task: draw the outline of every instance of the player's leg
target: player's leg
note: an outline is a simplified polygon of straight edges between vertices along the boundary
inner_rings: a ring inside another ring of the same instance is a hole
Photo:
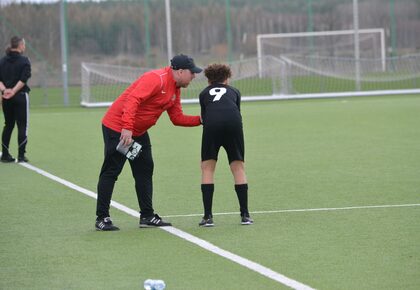
[[[240,207],[241,219],[241,224],[248,224],[252,223],[249,218],[248,201],[248,185],[243,161],[234,161],[230,163],[230,168],[235,180],[235,191],[237,195]]]
[[[203,203],[204,211],[203,220],[198,224],[201,226],[210,226],[214,225],[212,218],[212,203],[214,191],[214,174],[217,160],[211,159],[207,160],[201,162],[202,179],[201,184],[202,199]]]
[[[203,130],[201,153],[201,169],[202,175],[201,184],[202,200],[203,204],[204,212],[203,218],[199,224],[199,226],[203,226],[208,227],[214,225],[213,221],[212,210],[212,203],[214,191],[214,175],[216,167],[218,152],[220,147],[219,142],[219,132],[220,130],[216,127],[210,126],[206,126]]]
[[[3,99],[2,101],[2,105],[5,122],[2,134],[2,154],[1,161],[4,162],[14,162],[15,160],[10,154],[9,150],[9,146],[11,137],[15,123],[15,115],[13,105],[13,100],[11,99],[7,100]]]
[[[228,157],[231,171],[234,179],[235,185],[235,190],[238,200],[240,206],[241,224],[251,224],[254,222],[250,217],[248,207],[248,186],[247,179],[245,171],[244,158],[244,139],[243,135],[242,126],[237,125],[237,126],[230,128],[232,129],[226,142],[224,146],[226,150]]]
[[[246,184],[247,182],[247,178],[246,176],[244,162],[240,160],[235,160],[230,163],[230,168],[234,179],[235,185],[238,184]]]
[[[134,138],[136,142],[142,145],[141,151],[137,158],[131,161],[130,162],[131,169],[133,177],[135,181],[135,187],[141,216],[144,217],[153,216],[154,212],[152,199],[153,195],[153,180],[154,164],[150,140],[148,133],[146,133],[141,136]]]
[[[135,181],[135,186],[140,212],[140,216],[139,227],[144,228],[166,226],[171,226],[171,223],[165,221],[156,214],[154,213],[153,202],[153,181],[154,163],[152,153],[150,138],[147,132],[141,136],[133,138],[136,142],[142,145],[141,151],[136,159],[129,161],[131,167],[132,175]]]
[[[27,143],[28,121],[29,117],[29,97],[27,93],[21,93],[17,96],[15,96],[17,104],[16,105],[16,121],[18,132],[18,162],[28,162],[28,160],[25,156]]]
[[[102,126],[105,149],[104,150],[104,161],[101,170],[97,187],[97,192],[98,194],[96,212],[97,217],[95,225],[97,230],[119,230],[112,223],[109,212],[110,204],[115,183],[117,181],[118,177],[122,170],[126,160],[125,156],[115,150],[119,142],[120,133],[114,131],[106,127]]]
[[[211,159],[210,160],[206,160],[201,162],[202,180],[201,179],[202,184],[214,184],[214,175],[216,167],[217,160]]]

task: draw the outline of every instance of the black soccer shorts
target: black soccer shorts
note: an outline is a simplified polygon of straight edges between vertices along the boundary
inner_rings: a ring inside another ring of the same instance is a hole
[[[243,133],[242,124],[234,123],[217,123],[219,124],[204,125],[202,137],[201,160],[204,161],[213,159],[214,160],[218,160],[218,152],[222,146],[225,150],[230,164],[234,161],[244,161],[244,137]]]

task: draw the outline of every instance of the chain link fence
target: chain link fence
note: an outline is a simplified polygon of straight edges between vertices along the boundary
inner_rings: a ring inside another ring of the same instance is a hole
[[[231,62],[257,57],[257,45],[256,38],[258,34],[315,31],[345,30],[353,28],[352,0],[300,0],[290,1],[268,0],[261,1],[249,0],[171,0],[172,39],[173,53],[185,53],[195,58],[197,64],[203,66],[214,61]],[[65,1],[65,17],[64,22],[67,34],[68,70],[70,105],[79,105],[81,92],[81,62],[144,68],[168,65],[165,11],[165,0],[145,0],[140,1]],[[0,48],[5,48],[13,35],[21,35],[27,40],[27,54],[32,61],[33,75],[29,83],[32,88],[32,106],[54,106],[63,105],[61,40],[60,29],[60,1],[54,1],[43,4],[36,4],[28,2],[2,0],[0,4]],[[417,35],[420,30],[420,2],[415,0],[359,0],[359,29],[383,28],[385,32],[387,57],[420,53],[420,39]]]

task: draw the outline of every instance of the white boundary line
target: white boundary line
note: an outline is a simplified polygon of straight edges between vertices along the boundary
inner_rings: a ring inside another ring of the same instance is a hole
[[[245,267],[271,279],[280,283],[293,289],[306,290],[310,290],[314,289],[309,286],[287,277],[266,267],[218,247],[204,240],[194,236],[174,227],[162,227],[161,229],[196,245],[206,250],[225,258]],[[93,192],[38,168],[28,163],[18,163],[22,166],[48,178],[95,199],[97,199],[97,194]],[[139,218],[139,214],[138,212],[123,205],[115,201],[111,201],[111,206],[120,210],[132,216]]]
[[[348,207],[326,208],[292,209],[279,210],[257,211],[252,211],[249,213],[256,214],[265,214],[282,213],[305,212],[331,211],[353,210],[362,209],[388,208],[411,207],[415,207],[420,206],[420,204],[398,204],[394,205],[379,205],[357,206]],[[201,214],[195,214],[173,215],[167,215],[162,217],[170,218],[185,217],[190,217],[201,216],[204,214],[200,213]],[[213,213],[213,216],[222,215],[237,215],[239,212],[225,212],[221,213]]]

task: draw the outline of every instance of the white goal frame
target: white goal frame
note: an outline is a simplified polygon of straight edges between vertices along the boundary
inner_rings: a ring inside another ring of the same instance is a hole
[[[267,34],[257,34],[257,53],[259,61],[258,64],[258,69],[260,77],[262,77],[263,65],[261,60],[263,56],[262,53],[262,40],[265,39],[281,38],[302,37],[318,36],[341,35],[351,35],[356,33],[356,30],[345,30],[327,31],[307,32],[289,33]],[[385,37],[385,33],[383,28],[377,28],[373,29],[358,29],[357,33],[361,34],[365,34],[380,33],[380,50],[381,52],[382,68],[385,72],[386,56]]]

